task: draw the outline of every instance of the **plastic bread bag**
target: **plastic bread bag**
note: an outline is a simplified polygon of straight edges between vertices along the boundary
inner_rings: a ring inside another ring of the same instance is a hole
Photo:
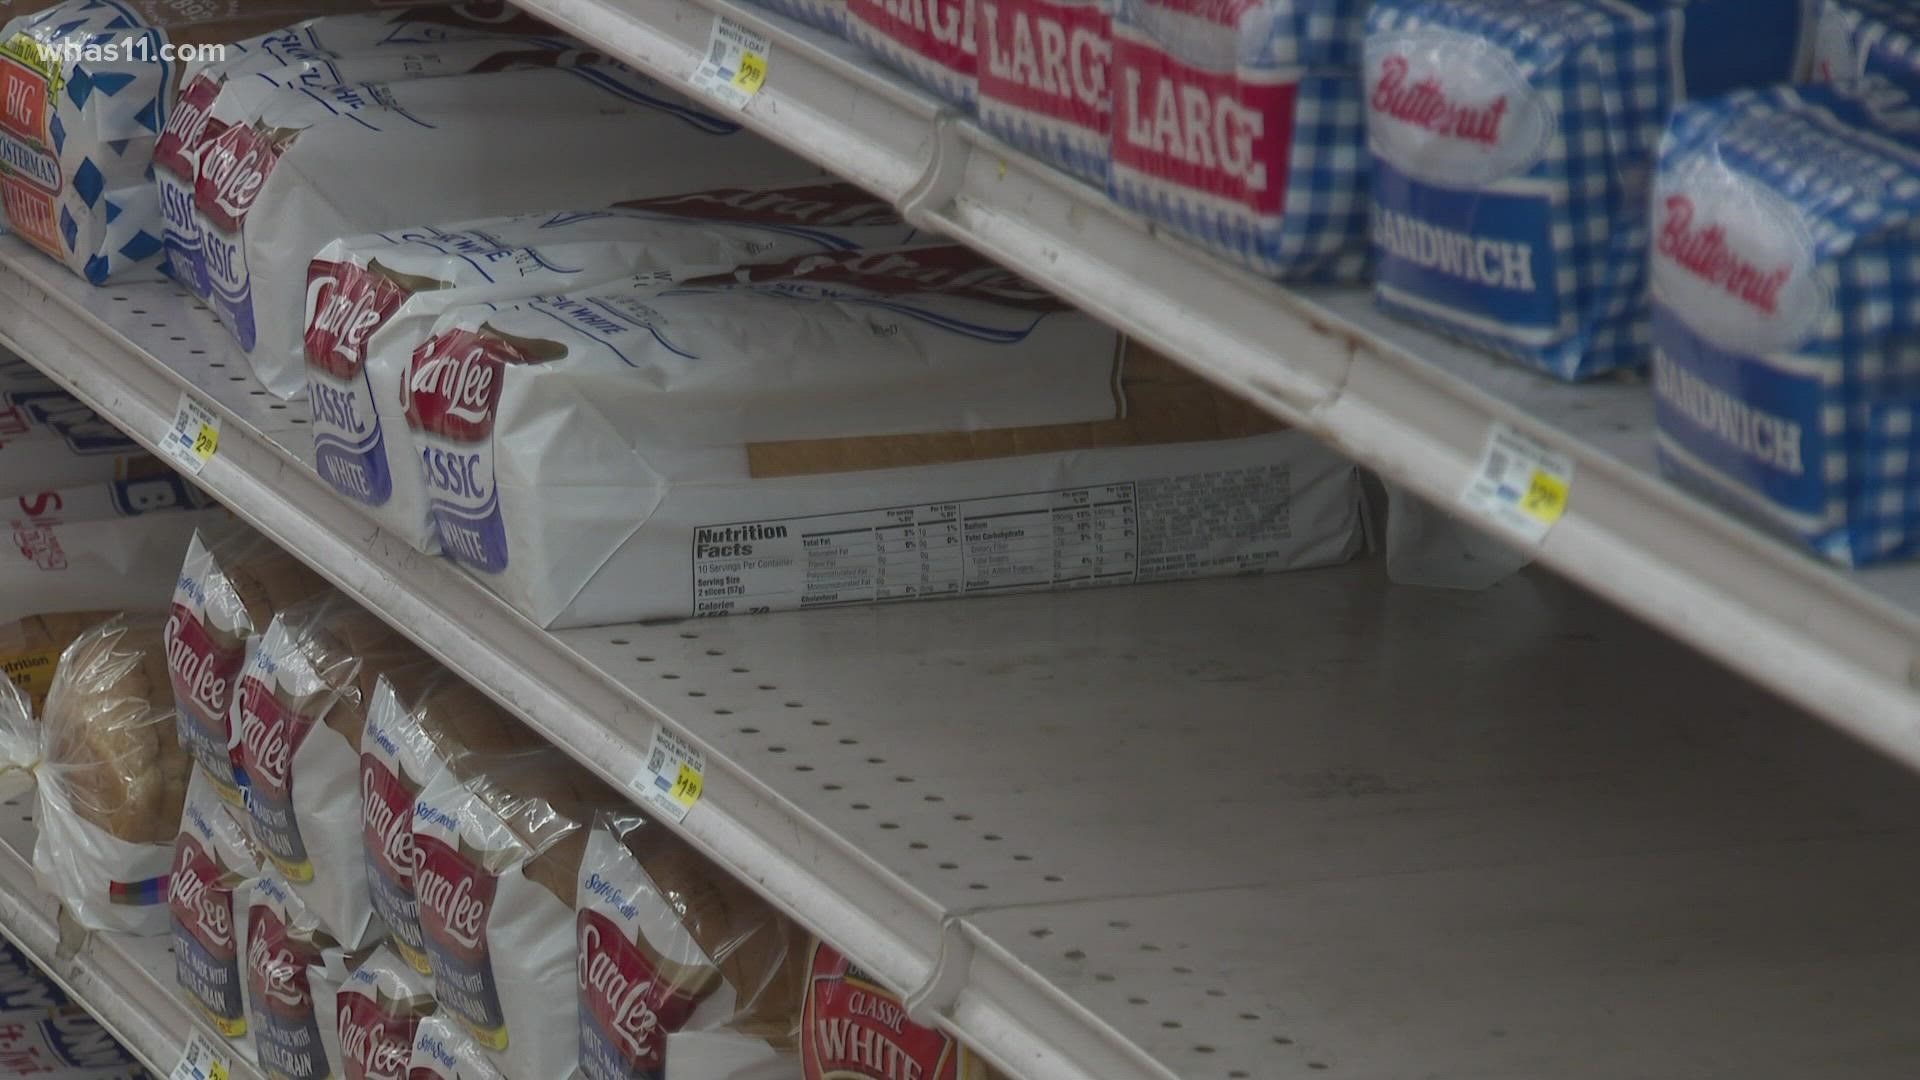
[[[159,617],[119,615],[80,634],[62,655],[51,684],[39,727],[37,778],[39,834],[33,855],[36,874],[79,924],[89,929],[152,935],[168,932],[167,881],[190,773],[191,760],[178,743],[173,702],[166,671]]]
[[[243,1056],[253,1058],[253,1041],[249,1036],[248,1000],[244,991],[246,959],[249,955],[247,902],[263,864],[237,813],[210,789],[203,774],[195,771],[189,788],[176,841],[167,891],[177,983],[202,1017]]]
[[[165,633],[168,667],[181,722],[181,739],[220,796],[239,807],[245,780],[234,710],[240,678],[251,649],[278,609],[327,591],[325,581],[265,537],[242,525],[196,534],[178,573]]]
[[[0,552],[0,620],[53,611],[106,609],[162,611],[172,587],[173,572],[197,529],[231,520],[226,512],[168,470],[141,479],[106,482],[79,489],[30,491],[0,503],[13,543]]]
[[[66,0],[10,20],[0,31],[0,73],[10,105],[0,131],[6,165],[0,177],[6,215],[13,230],[94,284],[157,277],[162,254],[160,219],[150,172],[154,144],[171,107],[185,52],[239,40],[293,20],[331,10],[365,9],[367,0],[221,0],[185,5],[169,0]]]
[[[174,511],[197,511],[213,509],[218,505],[213,499],[170,468],[152,475],[72,486],[26,490],[9,498],[0,497],[0,512],[15,529],[34,523],[53,525],[106,521]]]
[[[909,1019],[902,1000],[824,942],[813,942],[807,967],[800,1053],[805,1077],[831,1077],[835,1080],[888,1080],[910,1074],[933,1080],[997,1080],[997,1074],[957,1039]]]
[[[415,882],[416,860],[413,827],[414,805],[421,792],[442,772],[453,768],[463,777],[486,771],[489,762],[504,755],[549,749],[546,743],[459,677],[433,664],[382,673],[374,688],[360,745],[360,788],[362,803],[362,843],[373,910],[390,933],[389,946],[423,975],[431,972],[419,916]]]
[[[97,472],[81,474],[72,463],[55,475],[47,475],[45,468],[20,469],[20,459],[0,452],[1,475],[30,477],[30,487],[56,487],[119,478],[131,474],[122,471],[136,459],[158,465],[135,441],[12,350],[0,347],[0,450],[18,441],[53,440],[73,457],[95,463]],[[20,486],[9,483],[4,488]]]
[[[502,1075],[467,1031],[449,1015],[442,1013],[422,1018],[416,1031],[410,1061],[408,1080],[501,1080]]]
[[[445,1012],[459,1020],[504,1075],[515,1077],[567,1075],[580,1054],[574,916],[577,879],[595,812],[625,806],[626,800],[560,753],[551,749],[523,754],[464,780],[448,769],[431,781],[416,802],[414,821],[419,912],[438,999]]]
[[[264,854],[329,934],[346,947],[357,948],[383,934],[372,909],[362,843],[360,749],[368,702],[380,672],[420,663],[421,655],[392,629],[345,597],[334,593],[278,611],[250,658],[237,691],[242,761],[251,786],[246,804],[252,832]]]
[[[420,1022],[438,1011],[430,980],[419,974],[387,948],[379,947],[353,971],[336,995],[335,1020],[343,1080],[408,1080],[414,1041]],[[528,1075],[547,1076],[546,1071]]]
[[[666,1066],[661,1080],[803,1080],[803,1070],[797,1051],[786,1053],[776,1051],[761,1040],[723,1030],[684,1030],[666,1035]]]
[[[154,169],[169,271],[176,280],[204,300],[212,297],[201,237],[193,212],[194,188],[203,151],[230,126],[252,122],[277,89],[312,90],[352,83],[399,81],[484,70],[526,60],[514,52],[531,48],[544,51],[574,47],[539,20],[499,3],[425,5],[312,19],[236,43],[222,62],[205,65],[188,78],[154,150]],[[537,39],[505,40],[502,35],[530,35]],[[542,63],[560,62],[550,55]]]
[[[29,616],[0,624],[0,672],[6,675],[8,683],[23,695],[24,719],[30,722],[24,727],[12,721],[0,725],[0,739],[20,739],[25,752],[0,752],[0,760],[30,762],[38,758],[38,733],[34,721],[41,713],[62,653],[83,632],[113,617],[111,612],[93,611]]]
[[[334,240],[308,266],[304,350],[318,472],[337,490],[365,510],[387,531],[425,552],[439,550],[416,448],[405,420],[402,384],[408,363],[442,313],[474,303],[507,304],[621,281],[662,282],[807,254],[908,244],[920,236],[888,207],[852,184],[811,182],[768,189],[722,189],[631,201],[603,209],[534,214],[441,226],[420,226]]]
[[[579,869],[576,917],[581,1072],[586,1080],[648,1080],[671,1066],[664,1053],[671,1032],[722,1028],[760,1040],[773,1049],[790,1049],[797,1043],[806,936],[755,893],[664,828],[629,810],[600,814]]]
[[[306,271],[315,254],[334,238],[433,220],[461,220],[560,207],[595,207],[626,199],[750,182],[784,182],[819,176],[819,171],[621,64],[605,61],[561,69],[547,68],[278,93],[256,122],[226,129],[202,155],[195,197],[216,312],[246,352],[268,392],[290,399],[306,387],[303,353]],[[536,145],[537,155],[515,152]]]
[[[267,1080],[328,1080],[343,1074],[337,1025],[337,994],[353,968],[366,954],[348,954],[322,928],[279,876],[270,870],[254,883],[247,911],[246,992],[260,1071]]]

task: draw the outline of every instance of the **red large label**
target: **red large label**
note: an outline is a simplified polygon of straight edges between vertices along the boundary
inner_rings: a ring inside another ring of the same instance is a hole
[[[22,177],[11,173],[0,176],[0,202],[3,206],[8,220],[16,232],[43,250],[59,258],[65,258],[56,225],[56,204],[54,196]]]
[[[247,968],[253,1002],[277,1013],[289,1020],[306,1018],[313,1008],[306,968],[319,961],[319,953],[308,944],[292,939],[283,920],[266,904],[255,903],[249,913],[249,939],[247,951]]]
[[[180,94],[154,147],[153,159],[156,167],[165,169],[183,180],[192,180],[196,174],[192,154],[199,149],[208,125],[209,113],[221,90],[221,82],[204,74],[199,74]]]
[[[1276,217],[1283,211],[1294,123],[1295,83],[1243,74],[1210,71],[1185,64],[1144,37],[1116,25],[1113,66],[1114,88],[1112,160],[1115,167],[1132,169],[1169,186],[1246,207],[1258,216]]]
[[[1049,0],[978,0],[982,54],[979,66],[979,94],[986,98],[1079,127],[1094,135],[1108,134],[1112,107],[1109,74],[1113,51],[1110,15],[1096,3],[1060,3]]]
[[[664,1067],[665,1036],[683,1027],[699,1002],[686,988],[659,981],[651,960],[618,925],[599,912],[585,908],[577,914],[577,968],[582,1020],[591,1027],[583,1028],[582,1065],[592,1080],[621,1080],[649,1076]],[[618,1056],[621,1068],[607,1068],[603,1057]]]
[[[827,945],[820,944],[815,947],[802,1017],[801,1052],[804,1080],[959,1080],[961,1050],[950,1037],[910,1021],[903,1005]]]
[[[479,1038],[503,1047],[506,1019],[500,1002],[486,938],[486,928],[497,888],[497,878],[472,859],[432,835],[416,835],[417,861],[415,884],[420,922],[436,981],[436,996],[444,1007],[459,1016]]]
[[[267,793],[286,798],[290,797],[290,768],[291,758],[312,726],[312,719],[298,714],[280,701],[264,679],[251,675],[242,680],[240,691],[241,747],[248,776],[253,783]]]
[[[847,0],[848,18],[866,25],[930,61],[966,78],[975,74],[975,53],[974,0]]]
[[[500,339],[465,330],[452,330],[430,338],[416,349],[408,365],[404,388],[407,421],[412,428],[462,442],[481,442],[490,435],[501,390],[504,365],[522,361],[518,351]]]
[[[365,851],[375,855],[380,866],[398,882],[411,883],[415,874],[416,852],[412,831],[412,796],[400,778],[396,776],[373,754],[363,754],[361,760],[361,778],[363,817],[363,839]]]
[[[775,190],[728,188],[633,200],[615,204],[621,208],[657,211],[706,220],[800,224],[819,227],[896,226],[902,223],[893,208],[855,185],[843,183],[824,183],[780,188]]]
[[[419,1015],[394,1002],[388,1010],[360,987],[351,991],[343,990],[338,996],[337,1026],[347,1080],[405,1080]]]
[[[48,87],[46,78],[12,58],[2,58],[0,62],[0,95],[5,95],[0,109],[0,127],[37,146],[44,146],[47,141],[46,118]]]
[[[187,708],[189,718],[225,743],[228,727],[228,716],[235,681],[244,662],[244,644],[237,641],[231,644],[216,643],[201,619],[183,604],[175,602],[165,628],[165,647],[171,681],[176,701]]]
[[[252,125],[234,125],[221,132],[206,148],[202,154],[195,186],[195,205],[218,227],[228,233],[237,233],[275,166],[285,146],[270,140],[265,132]]]
[[[391,280],[353,264],[314,259],[309,266],[306,310],[309,318],[304,337],[304,351],[307,364],[344,382],[356,378],[365,362],[367,342],[398,310],[411,293]]]

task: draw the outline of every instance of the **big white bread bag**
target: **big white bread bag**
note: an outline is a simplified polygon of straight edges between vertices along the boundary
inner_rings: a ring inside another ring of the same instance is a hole
[[[419,916],[415,882],[414,807],[420,793],[441,772],[451,768],[467,777],[487,770],[493,758],[546,748],[546,743],[462,679],[433,663],[384,672],[376,681],[361,739],[360,788],[362,803],[362,840],[368,885],[375,915],[388,928],[390,948],[423,975],[431,972]]]
[[[431,980],[419,974],[384,946],[378,948],[354,971],[337,993],[335,1020],[344,1080],[408,1080],[414,1039],[420,1022],[437,1011]]]
[[[92,283],[157,277],[162,255],[160,216],[150,171],[155,141],[166,123],[183,66],[168,50],[233,42],[309,15],[370,7],[368,0],[214,0],[186,5],[176,0],[65,0],[11,19],[0,31],[0,80],[8,105],[0,117],[0,197],[11,229]]]
[[[501,1075],[469,1033],[448,1014],[438,1013],[421,1019],[415,1034],[407,1080],[501,1080]]]
[[[180,738],[216,793],[238,807],[245,778],[234,714],[243,666],[277,610],[328,590],[325,581],[268,539],[241,524],[198,533],[192,540],[177,576],[164,636],[169,675],[180,720]]]
[[[759,1041],[764,1048],[792,1050],[797,1044],[807,936],[747,887],[659,825],[628,810],[599,814],[579,868],[576,914],[580,1070],[584,1080],[647,1080],[672,1066],[666,1052],[668,1036],[675,1031],[726,1029]]]
[[[163,611],[174,575],[167,564],[178,564],[196,530],[230,520],[225,510],[192,493],[177,477],[161,475],[120,485],[66,492],[35,492],[0,505],[12,543],[0,551],[0,620],[47,612],[111,609]],[[55,507],[65,505],[69,495],[78,514],[71,518]]]
[[[908,1074],[928,1080],[998,1080],[999,1074],[957,1040],[936,1029],[926,1027],[911,1020],[901,999],[826,943],[815,941],[810,949],[801,1026],[800,1054],[805,1077],[838,1080],[891,1080]]]
[[[421,655],[392,629],[343,595],[329,594],[277,612],[249,661],[238,690],[241,754],[250,788],[246,804],[251,830],[263,853],[334,939],[350,949],[359,947],[384,934],[373,913],[361,840],[360,752],[367,702],[380,672],[420,663]]]
[[[216,307],[270,392],[289,399],[305,388],[302,348],[306,269],[311,260],[330,239],[430,220],[458,220],[562,207],[601,206],[622,199],[751,182],[784,182],[819,175],[817,170],[624,66],[608,61],[569,68],[523,70],[279,94],[254,124],[229,128],[203,153],[195,195]]]
[[[253,1041],[249,1035],[248,1004],[244,989],[247,942],[247,903],[263,863],[235,810],[208,787],[203,773],[193,772],[175,843],[167,891],[177,983],[200,1016],[246,1059],[253,1060]]]
[[[1355,469],[1303,436],[1271,433],[1275,425],[1024,282],[955,248],[806,257],[763,273],[807,275],[745,287],[684,285],[653,291],[541,299],[511,310],[452,311],[412,360],[407,402],[443,547],[517,608],[543,625],[564,626],[1277,570],[1342,561],[1361,541]]]
[[[479,301],[499,304],[572,292],[629,278],[664,281],[809,253],[909,244],[919,235],[888,207],[852,184],[812,182],[766,190],[733,188],[638,200],[595,211],[542,213],[444,226],[421,226],[334,240],[309,266],[304,351],[318,472],[390,533],[426,552],[438,550],[416,449],[407,426],[401,385],[407,364],[441,313]]]
[[[321,928],[305,906],[270,868],[255,881],[246,908],[245,992],[260,1072],[269,1080],[329,1080],[343,1075],[337,1024],[337,993],[359,956],[347,952]]]
[[[6,755],[11,766],[30,772],[36,782],[38,833],[33,858],[37,878],[83,928],[154,936],[168,932],[167,881],[192,762],[178,745],[162,647],[160,617],[121,614],[81,632],[61,654],[37,725],[23,710],[8,709]]]
[[[193,211],[194,188],[202,152],[233,124],[250,124],[279,89],[316,90],[353,83],[380,83],[499,69],[519,63],[561,64],[566,52],[578,48],[533,18],[509,7],[510,19],[488,5],[443,5],[313,19],[238,44],[230,60],[203,68],[187,82],[154,151],[154,175],[163,220],[168,269],[174,278],[204,300],[212,297],[199,230]],[[503,37],[509,30],[540,37]]]
[[[452,769],[442,771],[417,798],[414,817],[419,911],[438,1001],[478,1042],[500,1072],[509,1077],[569,1077],[579,1056],[574,919],[577,878],[595,813],[628,805],[625,799],[554,749],[526,753],[464,780]]]

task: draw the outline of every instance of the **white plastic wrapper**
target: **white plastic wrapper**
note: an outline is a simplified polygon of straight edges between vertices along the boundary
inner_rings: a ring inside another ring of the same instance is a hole
[[[109,481],[73,487],[27,491],[0,502],[0,515],[16,530],[32,523],[52,525],[110,521],[180,510],[195,511],[215,508],[212,498],[171,470],[140,478]]]
[[[422,1019],[415,1035],[407,1080],[501,1080],[501,1075],[478,1045],[460,1024],[448,1015],[438,1014]]]
[[[251,788],[246,804],[252,834],[267,858],[332,937],[346,947],[358,948],[384,933],[374,917],[361,841],[360,750],[367,701],[378,672],[418,659],[391,629],[344,596],[329,595],[277,612],[249,660],[236,695],[242,760]]]
[[[247,903],[262,869],[259,855],[233,809],[209,788],[203,775],[196,770],[190,783],[174,851],[168,887],[176,978],[183,994],[209,1024],[249,1061],[254,1057],[244,986],[249,953]]]
[[[65,0],[12,19],[0,32],[0,82],[9,105],[0,119],[0,194],[11,229],[93,283],[156,277],[162,256],[161,227],[150,169],[155,140],[166,122],[179,74],[178,62],[165,50],[235,40],[317,12],[369,6],[352,0],[219,0],[185,5],[174,0]]]
[[[772,1049],[765,1041],[727,1031],[681,1031],[668,1035],[664,1080],[805,1080],[798,1054],[782,1054]]]
[[[0,494],[13,494],[112,481],[153,474],[166,470],[134,441],[19,356],[0,347]]]
[[[336,1025],[344,1080],[408,1080],[414,1040],[421,1020],[437,1012],[431,982],[382,946],[354,971],[336,995]]]
[[[269,392],[291,398],[305,387],[302,347],[307,263],[332,239],[429,220],[460,220],[562,206],[603,206],[622,199],[749,182],[776,183],[816,176],[817,170],[622,65],[607,62],[566,69],[523,70],[277,94],[255,123],[225,130],[202,154],[194,196],[216,311],[241,344]]]
[[[343,1075],[337,1024],[337,992],[349,974],[349,959],[278,875],[269,871],[254,883],[246,912],[245,984],[252,1034],[261,1073],[268,1080],[327,1080]]]
[[[47,510],[46,517],[20,515],[21,502],[14,502],[7,517],[12,543],[0,551],[0,621],[40,612],[115,609],[154,611],[165,609],[177,568],[197,529],[230,520],[226,511],[189,494],[178,477],[160,476],[129,483],[118,491],[124,502],[106,519],[66,520],[53,510],[52,493],[37,493],[24,499],[26,506]],[[112,506],[116,495],[96,492],[82,501]],[[169,502],[175,505],[149,511],[138,507]]]
[[[725,189],[636,201],[599,211],[543,213],[439,227],[414,227],[333,241],[309,266],[304,345],[317,465],[320,475],[388,531],[425,552],[438,551],[416,448],[404,418],[402,383],[407,364],[443,312],[478,302],[505,305],[538,296],[560,295],[632,277],[636,287],[810,253],[908,244],[919,234],[866,192],[845,183],[810,183],[769,190]]]
[[[164,225],[164,238],[171,275],[204,300],[212,297],[200,232],[193,213],[194,190],[201,153],[231,125],[252,123],[277,91],[288,89],[317,91],[352,83],[383,83],[502,68],[517,62],[561,63],[556,51],[574,47],[530,15],[488,4],[444,5],[313,19],[234,44],[225,62],[203,66],[188,79],[154,150],[154,173]],[[509,34],[542,34],[538,39],[502,37]]]

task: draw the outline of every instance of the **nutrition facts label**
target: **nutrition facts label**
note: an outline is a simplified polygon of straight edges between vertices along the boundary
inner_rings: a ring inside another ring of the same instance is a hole
[[[1140,530],[1135,484],[1123,483],[829,515],[701,527],[695,530],[693,557],[695,614],[718,614],[926,598],[957,594],[1131,582],[1138,572]]]

